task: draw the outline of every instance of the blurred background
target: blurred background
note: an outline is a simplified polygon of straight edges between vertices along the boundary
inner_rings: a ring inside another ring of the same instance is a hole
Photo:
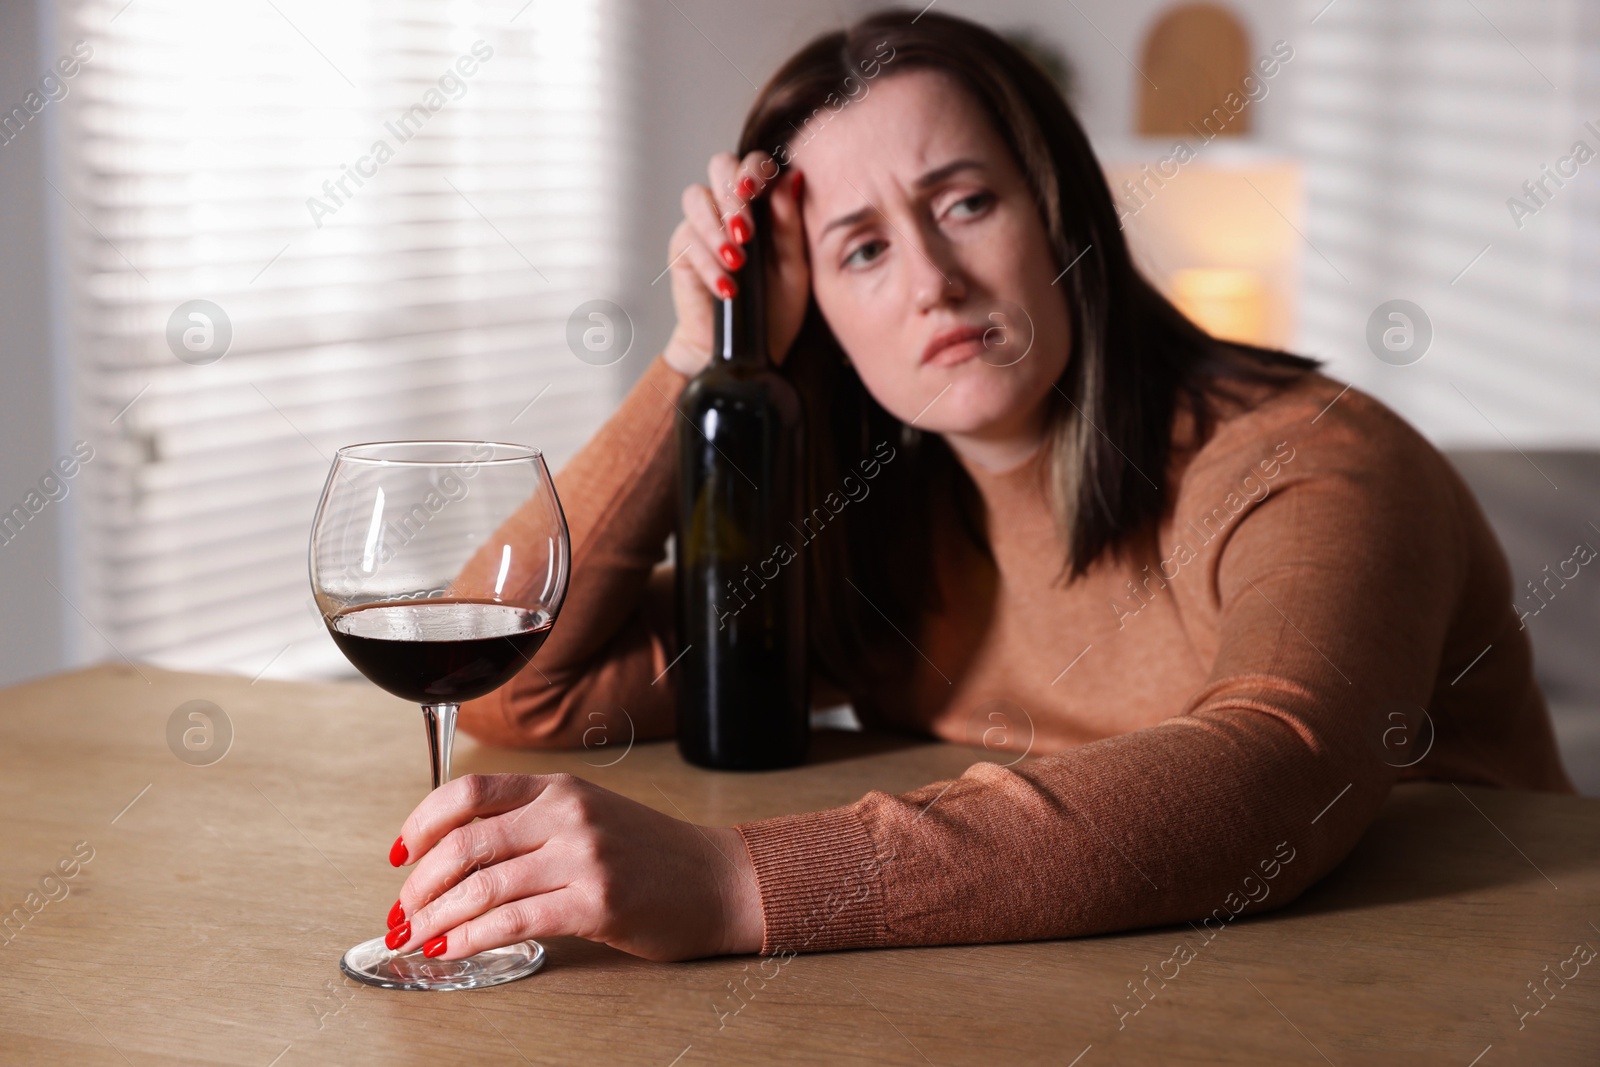
[[[356,441],[412,436],[504,439],[540,445],[557,469],[606,416],[672,328],[665,251],[684,184],[703,180],[707,156],[730,147],[760,82],[806,38],[884,5],[813,0],[227,0],[5,0],[0,15],[0,685],[106,658],[270,678],[347,674],[310,601],[305,558],[308,525],[334,449]],[[976,17],[1025,45],[1059,80],[1095,143],[1141,264],[1190,315],[1217,333],[1298,349],[1397,409],[1449,454],[1473,485],[1503,540],[1569,769],[1587,793],[1600,794],[1600,566],[1600,366],[1592,356],[1600,293],[1600,9],[1585,0],[1248,0],[1202,5],[1135,0],[938,0],[940,10]]]

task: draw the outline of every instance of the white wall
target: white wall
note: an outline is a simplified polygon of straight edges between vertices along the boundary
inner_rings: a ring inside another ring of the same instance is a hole
[[[21,504],[61,453],[56,376],[51,358],[49,273],[46,219],[55,208],[45,178],[48,106],[8,143],[0,144],[0,512]],[[50,583],[69,589],[59,572],[69,509],[53,502],[32,518],[12,541],[0,545],[0,685],[58,669],[66,663],[65,628],[68,607]],[[32,2],[0,2],[0,110],[9,114],[45,71],[41,57],[39,9]]]

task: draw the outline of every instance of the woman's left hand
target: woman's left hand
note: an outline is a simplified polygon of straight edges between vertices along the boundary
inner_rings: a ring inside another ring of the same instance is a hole
[[[763,923],[753,868],[741,835],[732,828],[701,827],[669,816],[571,775],[467,775],[433,790],[408,817],[391,859],[417,864],[401,889],[399,905],[404,923],[390,929],[389,947],[450,960],[531,938],[571,934],[653,960],[671,960],[760,951]]]

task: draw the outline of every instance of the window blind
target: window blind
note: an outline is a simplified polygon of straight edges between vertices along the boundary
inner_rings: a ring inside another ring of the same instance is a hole
[[[353,442],[414,437],[508,440],[542,447],[553,470],[591,434],[614,403],[614,375],[573,355],[567,319],[584,302],[614,296],[626,243],[617,219],[628,123],[621,76],[623,23],[607,0],[466,3],[433,0],[273,0],[244,4],[184,0],[74,0],[61,8],[61,51],[81,40],[92,53],[66,85],[55,183],[72,293],[68,346],[77,400],[74,425],[97,452],[82,476],[77,580],[67,593],[91,632],[86,644],[173,668],[309,677],[347,671],[311,605],[305,554],[314,507],[336,447]]]
[[[1426,0],[1398,5],[1384,0],[1306,0],[1292,43],[1297,50],[1292,91],[1296,148],[1306,162],[1307,230],[1301,347],[1331,361],[1331,371],[1382,397],[1437,442],[1454,446],[1589,447],[1600,445],[1600,368],[1589,355],[1598,317],[1593,242],[1600,160],[1576,167],[1563,186],[1548,181],[1535,206],[1524,187],[1558,166],[1580,139],[1600,153],[1600,99],[1594,95],[1600,21],[1588,0],[1555,0],[1530,6],[1503,0]],[[1381,303],[1410,300],[1426,312],[1434,334],[1426,356],[1397,366],[1375,357],[1366,340],[1369,319]],[[1538,208],[1526,217],[1508,206],[1516,198]]]

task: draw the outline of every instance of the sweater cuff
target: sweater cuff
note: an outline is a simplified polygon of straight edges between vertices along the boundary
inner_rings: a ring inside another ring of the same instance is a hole
[[[887,943],[881,863],[870,835],[853,805],[830,810],[779,817],[735,826],[744,839],[755,870],[764,920],[763,955],[879,946]]]

